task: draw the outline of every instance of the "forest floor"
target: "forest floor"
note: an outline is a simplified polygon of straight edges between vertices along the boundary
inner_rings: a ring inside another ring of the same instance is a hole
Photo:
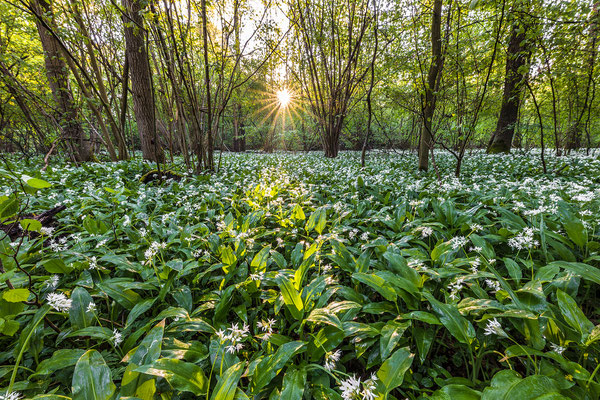
[[[10,166],[0,164],[0,224],[13,222],[18,213],[39,213],[63,205],[51,228],[25,219],[20,225],[31,234],[0,240],[2,296],[0,300],[0,387],[28,398],[49,393],[44,399],[106,399],[122,397],[192,399],[200,396],[210,399],[384,399],[401,398],[470,399],[599,398],[600,318],[598,296],[600,281],[600,157],[577,154],[566,157],[546,156],[549,174],[543,174],[538,153],[489,156],[476,151],[465,159],[460,180],[453,177],[455,159],[447,153],[436,153],[441,178],[417,172],[414,154],[371,153],[363,170],[358,153],[343,153],[338,159],[324,159],[321,154],[224,154],[219,173],[197,176],[183,172],[183,179],[140,183],[140,178],[155,166],[137,160],[115,163],[91,163],[78,167],[56,160],[41,174],[38,160],[14,157]]]

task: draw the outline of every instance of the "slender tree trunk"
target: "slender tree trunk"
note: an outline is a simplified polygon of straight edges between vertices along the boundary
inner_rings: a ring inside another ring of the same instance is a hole
[[[513,21],[507,51],[506,70],[503,96],[500,113],[497,123],[496,129],[489,142],[487,152],[492,154],[497,153],[509,153],[511,149],[520,107],[521,99],[521,92],[528,74],[528,66],[530,52],[526,43],[527,37],[527,24],[522,22],[522,17],[512,14]]]
[[[378,50],[379,41],[378,40],[378,25],[379,21],[378,16],[378,6],[376,0],[374,3],[374,35],[375,43],[370,66],[370,82],[367,94],[367,106],[368,112],[367,131],[362,148],[361,157],[361,166],[365,167],[366,152],[371,134],[372,126],[372,93],[375,82],[375,66]]]
[[[92,156],[90,144],[86,138],[78,114],[69,83],[68,69],[59,42],[38,18],[36,24],[44,53],[46,72],[50,88],[57,106],[58,114],[57,119],[62,127],[67,147],[76,161],[89,161]],[[45,0],[31,0],[31,7],[39,15],[43,16],[45,23],[51,28],[54,23],[54,18],[52,8],[49,2]]]
[[[206,113],[207,119],[205,127],[207,132],[206,139],[206,149],[205,168],[208,170],[213,170],[214,165],[213,156],[213,137],[212,133],[213,129],[213,111],[211,105],[211,92],[210,71],[208,53],[207,7],[206,0],[201,0],[202,24],[203,50],[205,73],[206,107],[207,112]],[[197,170],[201,170],[200,162],[199,162]]]
[[[599,22],[598,20],[600,16],[598,11],[600,7],[600,2],[595,1],[592,8],[592,13],[590,19],[590,38],[588,50],[589,56],[587,67],[587,82],[585,90],[585,95],[581,110],[578,117],[573,125],[569,128],[567,148],[569,150],[580,148],[582,144],[582,124],[585,114],[590,111],[591,106],[590,97],[590,93],[594,82],[593,77],[597,51],[597,45],[599,29]]]
[[[427,172],[429,165],[429,153],[433,146],[432,121],[435,110],[436,102],[436,96],[435,91],[438,78],[442,71],[442,61],[441,22],[442,0],[435,0],[434,4],[431,29],[432,57],[425,90],[425,96],[423,110],[423,121],[421,131],[421,137],[419,145],[419,163],[418,168]]]
[[[157,137],[155,107],[150,66],[146,44],[144,22],[141,13],[142,9],[140,0],[122,0],[127,14],[124,19],[126,45],[126,49],[129,65],[134,112],[140,139],[143,158],[157,162],[163,162],[164,155]]]

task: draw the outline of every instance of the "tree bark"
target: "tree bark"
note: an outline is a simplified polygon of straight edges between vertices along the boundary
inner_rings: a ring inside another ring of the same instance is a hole
[[[155,105],[152,84],[152,79],[145,37],[144,22],[140,13],[142,9],[140,0],[123,0],[123,4],[126,10],[126,15],[124,19],[126,46],[126,53],[128,58],[134,111],[137,126],[140,138],[142,152],[144,158],[156,162],[161,162],[165,159],[157,136],[156,125]]]
[[[213,111],[211,105],[211,92],[210,73],[208,53],[207,7],[206,0],[201,0],[202,20],[203,53],[204,58],[206,100],[207,110],[207,117],[206,130],[207,134],[206,139],[206,150],[205,169],[209,170],[213,170],[213,141],[212,137],[213,125]],[[201,170],[200,157],[199,158],[198,171]]]
[[[594,82],[593,76],[597,52],[597,45],[599,30],[599,20],[600,16],[598,11],[600,7],[600,2],[595,1],[592,7],[592,13],[590,19],[590,35],[588,47],[589,58],[587,64],[587,80],[584,99],[581,110],[578,117],[568,131],[568,137],[567,150],[573,150],[581,147],[582,141],[582,123],[586,112],[591,111],[590,93]]]
[[[82,126],[78,116],[78,111],[73,98],[69,82],[68,70],[60,44],[40,19],[36,19],[36,25],[44,53],[46,72],[50,88],[57,106],[57,119],[60,123],[67,146],[76,161],[81,162],[90,160],[92,156],[89,140],[86,140]],[[43,16],[45,23],[52,28],[54,19],[52,8],[49,2],[45,0],[31,0],[31,7],[37,14]]]
[[[503,96],[500,113],[497,123],[496,129],[490,140],[487,150],[488,154],[503,153],[509,153],[511,149],[520,107],[522,89],[527,78],[529,68],[527,67],[530,54],[529,47],[526,43],[528,26],[523,21],[521,16],[516,16],[513,11],[513,21],[507,51],[506,69]]]
[[[435,91],[438,78],[442,71],[443,60],[442,59],[441,22],[442,0],[435,0],[434,4],[431,29],[432,57],[425,90],[425,99],[423,109],[423,119],[419,149],[419,170],[427,171],[429,166],[429,153],[433,146],[432,121],[435,110],[436,102],[436,96]]]

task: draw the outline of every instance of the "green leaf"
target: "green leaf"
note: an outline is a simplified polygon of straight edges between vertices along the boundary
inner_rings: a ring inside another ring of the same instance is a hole
[[[85,352],[85,350],[77,349],[60,349],[55,351],[50,358],[42,361],[38,366],[34,375],[49,375],[56,371],[75,365],[77,362]]]
[[[562,314],[569,326],[579,333],[581,337],[581,342],[584,343],[592,330],[594,329],[594,324],[589,320],[578,306],[574,299],[558,288],[557,293],[558,304]]]
[[[296,204],[292,211],[291,217],[292,219],[300,221],[305,220],[305,213],[304,213],[302,208],[300,205]]]
[[[77,363],[73,374],[72,383],[73,400],[109,400],[113,395],[116,388],[112,381],[110,369],[106,364],[100,353],[95,350],[89,350],[81,356]]]
[[[202,369],[197,365],[187,362],[175,359],[161,358],[148,365],[137,367],[134,371],[164,378],[176,389],[182,391],[190,392],[197,396],[206,395],[208,387],[208,381]]]
[[[285,365],[292,356],[305,346],[305,342],[299,341],[284,343],[274,354],[266,357],[259,362],[251,381],[252,393],[256,394],[274,378]]]
[[[404,377],[404,375],[411,365],[415,355],[411,353],[409,347],[399,349],[395,352],[382,364],[377,373],[378,378],[385,389],[384,394],[388,394],[394,389],[402,384]]]
[[[433,400],[481,400],[481,392],[475,390],[468,387],[464,385],[456,384],[451,384],[443,387],[434,393],[431,398]]]
[[[381,359],[386,359],[390,354],[396,345],[401,339],[403,334],[407,328],[411,325],[410,321],[406,322],[400,322],[392,320],[392,321],[387,322],[385,326],[381,329],[380,350],[380,355]]]
[[[22,175],[21,179],[28,185],[36,189],[40,189],[47,188],[52,186],[50,183],[44,180],[38,178],[34,178],[27,175]]]
[[[371,288],[377,292],[387,300],[390,301],[396,301],[397,296],[396,292],[391,285],[386,282],[386,280],[374,274],[369,274],[357,272],[352,274],[352,278],[371,287]]]
[[[42,225],[40,221],[33,219],[23,219],[19,221],[20,224],[22,229],[26,231],[39,232],[41,231]]]
[[[295,288],[293,284],[288,278],[282,277],[279,281],[281,293],[285,304],[292,315],[298,321],[302,320],[304,313],[304,306],[299,292]]]
[[[54,259],[48,259],[41,262],[41,265],[45,268],[48,273],[55,274],[67,274],[72,270],[66,266],[63,260],[58,258]]]
[[[551,266],[557,266],[572,272],[577,275],[579,275],[585,279],[596,283],[600,285],[600,270],[597,268],[584,263],[572,262],[560,261],[556,261],[549,264]]]
[[[563,225],[568,236],[575,244],[581,248],[585,247],[588,242],[588,234],[583,222],[569,211],[564,210],[561,212],[563,219]]]
[[[265,246],[255,255],[251,263],[251,267],[253,272],[258,272],[266,270],[268,258],[270,254],[271,246]]]
[[[290,367],[286,372],[283,381],[282,387],[282,391],[280,396],[280,400],[302,400],[306,383],[307,377],[307,372],[305,368]]]
[[[76,330],[85,328],[91,325],[94,320],[94,313],[86,311],[90,303],[93,303],[93,299],[85,289],[81,287],[76,287],[73,291],[71,296],[72,304],[69,310],[69,317],[72,327]]]
[[[469,345],[474,341],[476,335],[475,330],[470,321],[469,321],[461,315],[458,309],[455,305],[445,304],[438,301],[429,293],[423,293],[423,296],[427,298],[433,309],[439,317],[440,321],[459,342]]]
[[[510,370],[504,370],[497,373],[493,378],[491,382],[491,387],[486,388],[483,393],[481,400],[530,400],[540,399],[548,400],[565,398],[559,394],[559,388],[556,381],[548,377],[539,375],[532,375],[522,380],[520,375],[514,371]]]
[[[13,303],[22,302],[27,301],[27,300],[29,296],[30,292],[28,289],[24,288],[21,288],[17,289],[10,289],[4,292],[3,293],[2,298],[7,301]]]
[[[0,218],[8,218],[14,216],[19,210],[19,202],[17,196],[11,196],[4,199],[0,204]]]
[[[239,362],[227,369],[223,375],[219,380],[215,388],[212,393],[211,400],[234,400],[237,389],[238,383],[244,371],[245,362]]]
[[[154,382],[150,383],[150,377],[134,370],[140,365],[147,365],[152,363],[159,359],[161,352],[164,332],[165,320],[163,320],[150,330],[150,331],[142,341],[138,347],[132,350],[133,354],[131,357],[127,356],[124,360],[128,359],[129,363],[123,375],[121,386],[121,396],[136,396],[142,398],[148,398],[152,399],[155,391]]]

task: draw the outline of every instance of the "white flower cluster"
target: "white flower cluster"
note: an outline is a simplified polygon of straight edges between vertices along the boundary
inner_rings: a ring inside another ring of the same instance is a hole
[[[7,392],[5,393],[0,394],[0,400],[16,400],[21,399],[22,395],[18,392],[11,392],[9,393]]]
[[[503,329],[499,321],[495,318],[492,319],[487,321],[487,322],[486,326],[484,330],[484,334],[488,336],[491,335],[497,335],[503,337],[508,337],[508,336]]]
[[[336,364],[339,360],[341,357],[342,353],[339,349],[334,352],[326,352],[325,357],[324,367],[326,370],[331,371],[335,368]]]
[[[465,246],[469,241],[468,239],[462,236],[456,236],[451,239],[450,242],[452,246],[453,247],[451,248],[455,250]]]
[[[373,400],[377,397],[376,388],[377,377],[371,374],[371,378],[361,383],[361,379],[354,376],[352,376],[345,380],[341,380],[340,389],[342,392],[342,398],[345,400]]]
[[[273,333],[273,328],[276,322],[274,319],[269,319],[266,321],[262,320],[258,322],[257,323],[257,329],[260,329],[265,334],[261,337],[264,341],[268,341],[272,335]]]
[[[523,231],[513,238],[509,239],[508,243],[511,248],[518,250],[526,249],[530,249],[534,247],[539,245],[538,241],[534,239],[534,233],[533,228],[527,227]]]
[[[67,298],[66,294],[53,292],[47,295],[46,299],[49,305],[57,311],[62,312],[68,312],[72,305],[72,300]]]
[[[116,348],[118,346],[123,342],[122,334],[116,329],[114,329],[113,332],[113,337],[112,335],[111,340]]]
[[[216,333],[217,337],[220,339],[221,343],[228,343],[225,349],[228,353],[235,354],[243,348],[243,341],[248,337],[249,331],[249,326],[244,323],[241,329],[238,324],[232,324],[232,326],[224,331],[219,329]]]
[[[157,254],[160,249],[165,249],[167,244],[163,242],[161,243],[155,241],[151,243],[150,247],[144,253],[146,261],[144,263],[145,265],[151,263],[153,257]]]
[[[427,226],[417,227],[416,231],[420,231],[421,233],[422,238],[425,238],[429,236],[433,233],[433,228]]]

